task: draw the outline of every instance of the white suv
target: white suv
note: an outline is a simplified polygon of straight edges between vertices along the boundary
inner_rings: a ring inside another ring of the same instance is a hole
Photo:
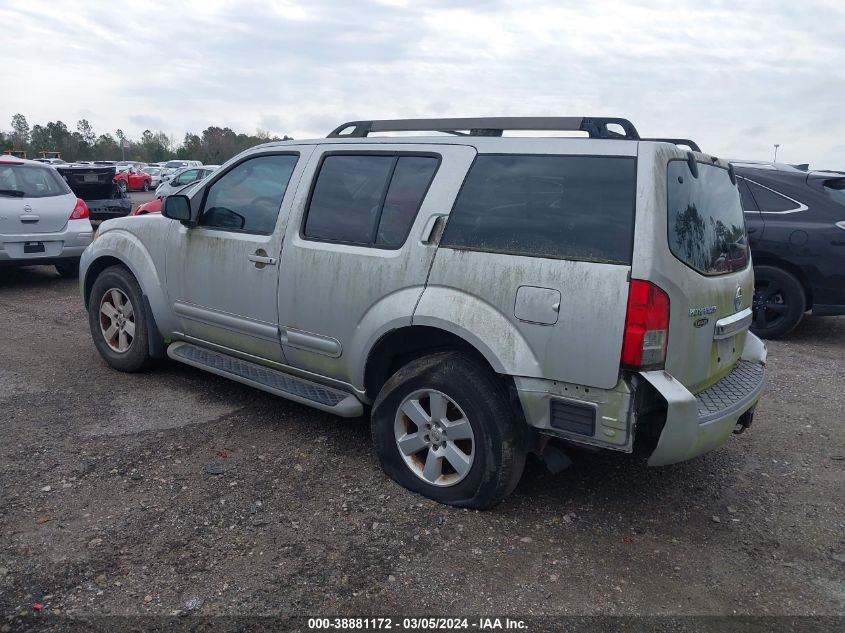
[[[655,466],[681,461],[715,448],[749,425],[764,383],[765,346],[748,331],[754,283],[736,177],[727,162],[659,140],[640,139],[630,122],[619,119],[556,118],[495,118],[351,122],[343,125],[325,139],[271,143],[243,152],[189,191],[165,198],[163,215],[106,221],[83,259],[81,288],[95,345],[108,364],[123,371],[139,371],[164,356],[341,416],[360,416],[370,407],[375,450],[386,473],[405,487],[445,503],[484,509],[504,497],[517,484],[528,451],[560,464],[563,460],[551,440],[643,455]],[[590,138],[503,138],[505,130],[582,130]],[[422,136],[368,137],[371,132],[415,132]]]
[[[78,273],[80,256],[91,241],[93,232],[86,203],[78,198],[54,168],[41,162],[22,159],[11,156],[0,156],[0,267],[52,264],[62,276],[75,277]]]

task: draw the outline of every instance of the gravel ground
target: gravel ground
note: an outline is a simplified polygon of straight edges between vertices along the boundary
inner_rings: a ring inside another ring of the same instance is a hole
[[[654,470],[617,455],[576,454],[574,468],[554,476],[532,461],[515,493],[493,511],[475,512],[444,507],[400,489],[380,472],[371,453],[367,421],[339,419],[179,364],[169,363],[146,375],[127,375],[108,369],[93,347],[75,282],[61,279],[49,267],[0,271],[0,409],[3,421],[0,448],[0,618],[6,628],[49,614],[89,615],[200,614],[428,614],[586,614],[810,614],[845,615],[845,318],[808,318],[787,341],[769,343],[770,381],[751,430],[717,451],[688,463]]]

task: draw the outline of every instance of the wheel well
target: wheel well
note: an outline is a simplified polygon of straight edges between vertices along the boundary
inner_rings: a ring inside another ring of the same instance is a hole
[[[436,352],[448,350],[461,351],[495,373],[487,359],[474,347],[459,336],[438,328],[426,326],[410,326],[390,331],[378,340],[370,352],[365,369],[364,385],[367,396],[374,400],[385,383],[400,367],[415,359]]]
[[[112,266],[119,265],[128,269],[124,263],[117,258],[109,256],[104,256],[94,260],[87,270],[84,282],[84,299],[86,308],[87,308],[92,287],[96,279],[103,270]]]
[[[760,256],[762,257],[754,256],[754,266],[767,266],[779,268],[793,275],[799,282],[804,290],[806,301],[805,309],[808,310],[812,308],[813,304],[813,300],[812,287],[807,277],[801,268],[784,260],[772,257]]]

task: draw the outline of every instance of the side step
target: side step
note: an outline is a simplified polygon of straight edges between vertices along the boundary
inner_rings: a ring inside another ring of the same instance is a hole
[[[167,353],[170,358],[288,399],[344,417],[358,417],[363,415],[363,404],[352,394],[235,357],[185,342],[174,342],[167,349]]]

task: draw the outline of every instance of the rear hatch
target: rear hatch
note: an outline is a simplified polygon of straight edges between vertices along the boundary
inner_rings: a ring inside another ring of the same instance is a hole
[[[60,232],[65,227],[76,204],[76,196],[72,193],[53,167],[32,163],[1,161],[0,166],[0,225],[0,234],[7,236]]]
[[[75,194],[84,201],[110,199],[118,195],[113,180],[116,173],[115,166],[99,166],[81,165],[79,166],[63,166],[55,168],[65,180]]]
[[[700,153],[686,153],[672,146],[641,144],[641,169],[652,171],[652,179],[657,185],[653,201],[657,211],[648,221],[652,226],[638,227],[633,276],[649,280],[661,287],[669,295],[670,319],[665,369],[694,394],[705,389],[728,374],[740,358],[751,321],[753,278],[743,212],[735,179],[727,163]],[[642,252],[643,265],[637,265],[637,252]]]

